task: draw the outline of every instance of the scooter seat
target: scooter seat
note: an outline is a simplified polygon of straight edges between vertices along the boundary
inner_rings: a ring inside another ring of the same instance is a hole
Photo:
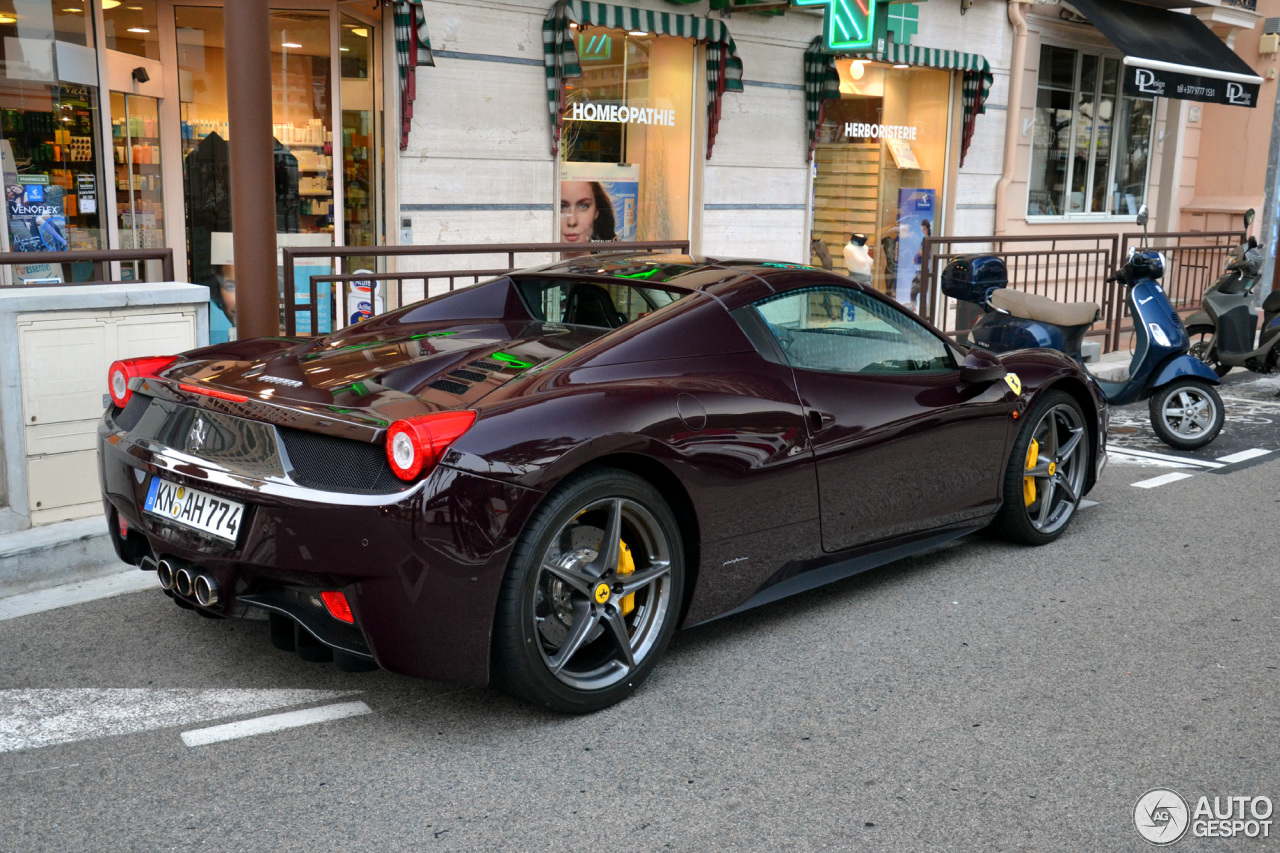
[[[1013,316],[1060,326],[1076,326],[1092,324],[1098,317],[1100,310],[1097,304],[1089,302],[1061,303],[1040,295],[1003,288],[991,292],[990,304],[996,308],[1006,311]]]

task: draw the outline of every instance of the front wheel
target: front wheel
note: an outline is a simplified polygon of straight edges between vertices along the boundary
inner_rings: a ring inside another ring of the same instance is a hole
[[[1210,324],[1196,324],[1187,327],[1186,331],[1190,339],[1189,353],[1210,368],[1220,377],[1225,376],[1232,368],[1220,362],[1216,349],[1212,344],[1215,333],[1215,327]]]
[[[1009,540],[1034,545],[1048,544],[1063,534],[1079,504],[1091,461],[1089,428],[1081,406],[1074,397],[1062,391],[1050,390],[1029,410],[1008,461],[1002,488],[1003,505],[991,527],[993,533]]]
[[[1150,415],[1153,428],[1158,437],[1167,444],[1177,449],[1190,450],[1205,446],[1215,439],[1223,426],[1224,412],[1222,401],[1216,390],[1201,379],[1182,378],[1169,383],[1158,389],[1149,402]]]
[[[645,679],[668,644],[680,613],[684,587],[683,549],[678,524],[667,502],[652,484],[623,470],[600,468],[572,476],[552,491],[531,519],[515,547],[498,603],[493,636],[493,667],[496,683],[520,698],[564,713],[590,713],[621,701]]]

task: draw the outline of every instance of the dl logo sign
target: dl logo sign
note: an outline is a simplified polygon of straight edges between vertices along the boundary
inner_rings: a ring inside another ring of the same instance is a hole
[[[1226,96],[1229,103],[1233,105],[1252,106],[1252,97],[1241,84],[1233,82],[1228,82],[1226,89]]]
[[[1158,80],[1154,72],[1147,69],[1137,69],[1135,72],[1135,85],[1142,93],[1152,95],[1164,95],[1165,91],[1165,83]]]

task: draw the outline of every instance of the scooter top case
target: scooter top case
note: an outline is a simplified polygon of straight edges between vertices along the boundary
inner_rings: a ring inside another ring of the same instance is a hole
[[[992,292],[1006,287],[1008,282],[1007,269],[1003,259],[990,255],[967,255],[955,258],[944,269],[941,276],[941,286],[944,294],[952,298],[986,307]]]
[[[1078,360],[1082,360],[1082,346],[1085,335],[1096,320],[1100,309],[1093,303],[1060,303],[1039,295],[1002,289],[991,292],[988,302],[994,310],[981,318],[969,334],[973,344],[997,353],[1035,347],[1056,349]]]

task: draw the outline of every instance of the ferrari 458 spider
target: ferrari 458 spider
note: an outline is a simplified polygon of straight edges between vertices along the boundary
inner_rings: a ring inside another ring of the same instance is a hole
[[[272,641],[305,657],[470,685],[494,684],[532,702],[570,713],[595,710],[624,698],[646,678],[676,630],[824,584],[984,528],[1023,543],[1046,544],[1062,534],[1105,463],[1106,409],[1083,368],[1055,351],[967,352],[896,303],[841,276],[794,264],[622,254],[573,259],[519,272],[418,303],[317,339],[258,338],[111,366],[111,402],[98,431],[104,503],[120,558],[154,572],[173,602],[212,618],[268,614]]]

